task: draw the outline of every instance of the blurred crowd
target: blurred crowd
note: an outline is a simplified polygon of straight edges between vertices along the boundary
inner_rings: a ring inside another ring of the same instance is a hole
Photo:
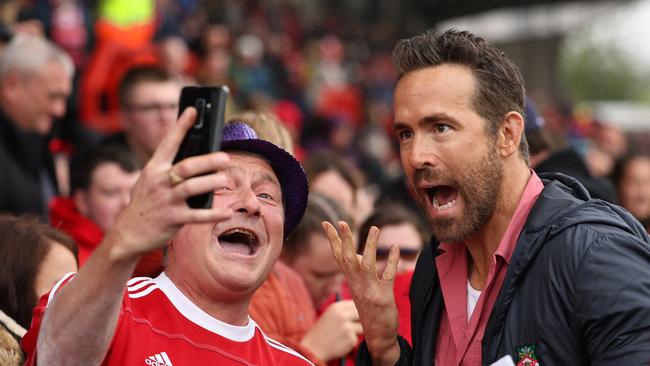
[[[405,186],[393,137],[391,106],[396,75],[391,63],[390,49],[401,35],[397,30],[346,20],[345,14],[328,12],[315,17],[309,5],[299,1],[103,0],[10,0],[0,3],[0,163],[0,210],[5,214],[0,221],[0,310],[16,321],[12,333],[19,338],[29,322],[37,297],[50,290],[42,284],[82,265],[129,200],[129,190],[178,114],[178,95],[183,85],[227,85],[232,90],[225,119],[248,123],[264,138],[290,151],[304,164],[312,193],[303,221],[287,243],[276,268],[254,298],[251,313],[264,330],[318,363],[337,362],[357,345],[360,329],[343,325],[355,322],[357,316],[319,222],[347,219],[358,233],[361,249],[370,224],[382,228],[377,257],[385,261],[391,242],[402,246],[401,272],[406,273],[406,285],[395,289],[398,304],[407,310],[409,273],[429,236]],[[629,135],[614,125],[556,105],[538,105],[529,98],[526,113],[526,134],[531,150],[531,167],[539,172],[558,171],[575,177],[596,197],[624,206],[650,231],[650,141]],[[133,275],[155,276],[164,266],[163,250],[143,257]],[[19,243],[18,233],[26,227],[39,228]],[[35,215],[21,227],[12,215]],[[296,280],[298,290],[286,285],[287,278]],[[288,314],[301,314],[300,321],[289,319]],[[51,234],[52,227],[67,234]],[[400,329],[401,335],[410,336],[408,329]]]

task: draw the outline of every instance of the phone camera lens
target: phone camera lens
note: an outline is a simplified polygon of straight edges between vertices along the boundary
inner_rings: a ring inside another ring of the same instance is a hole
[[[195,102],[195,106],[197,110],[197,115],[196,122],[193,128],[198,129],[202,128],[206,110],[205,108],[207,103],[206,104],[206,100],[203,98],[198,98]]]

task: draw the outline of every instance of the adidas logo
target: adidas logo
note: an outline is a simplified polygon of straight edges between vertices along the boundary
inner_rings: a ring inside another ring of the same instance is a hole
[[[145,364],[151,366],[174,366],[165,351],[152,356],[150,356],[146,359],[145,360]]]

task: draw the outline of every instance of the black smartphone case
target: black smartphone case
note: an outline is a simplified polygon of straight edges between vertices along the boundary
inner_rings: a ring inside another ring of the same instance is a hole
[[[197,108],[197,114],[194,125],[189,129],[182,143],[174,160],[174,163],[192,156],[207,154],[219,150],[222,138],[222,131],[224,123],[225,107],[228,94],[228,87],[197,87],[193,86],[183,88],[181,93],[179,105],[179,116],[187,107],[191,106]],[[213,193],[207,193],[205,194],[189,197],[187,200],[188,205],[193,208],[211,208]]]

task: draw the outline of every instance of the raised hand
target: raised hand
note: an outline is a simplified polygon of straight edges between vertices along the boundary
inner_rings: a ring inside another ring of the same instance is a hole
[[[113,254],[120,258],[132,258],[165,245],[181,226],[187,223],[215,221],[227,216],[227,211],[214,207],[210,209],[191,209],[186,203],[186,198],[198,194],[213,191],[223,184],[223,177],[217,173],[228,161],[227,154],[220,152],[188,158],[171,165],[186,132],[193,123],[196,113],[195,108],[188,108],[183,113],[176,124],[169,132],[143,170],[139,179],[133,189],[131,202],[119,216],[108,234],[118,243]]]
[[[201,193],[211,192],[224,184],[225,177],[217,172],[225,167],[229,159],[227,154],[221,152],[188,158],[173,165],[173,160],[184,136],[193,123],[196,113],[193,107],[181,114],[177,123],[169,132],[145,167],[132,191],[131,201],[118,217],[106,234],[103,241],[74,279],[60,289],[45,314],[38,339],[38,364],[73,366],[78,365],[98,365],[104,359],[117,325],[126,284],[141,254],[165,245],[181,226],[187,223],[210,222],[228,216],[230,211],[216,207],[209,209],[191,209],[186,202],[187,197]]]
[[[399,359],[400,351],[397,339],[399,320],[393,292],[393,288],[399,257],[399,248],[394,245],[390,250],[387,266],[380,278],[376,270],[376,254],[379,229],[373,226],[369,232],[363,256],[356,254],[354,242],[352,233],[347,223],[340,221],[339,226],[340,232],[331,224],[327,222],[321,223],[330,243],[333,255],[343,272],[350,287],[353,298],[358,311],[367,345],[373,361],[373,365],[393,365]]]

